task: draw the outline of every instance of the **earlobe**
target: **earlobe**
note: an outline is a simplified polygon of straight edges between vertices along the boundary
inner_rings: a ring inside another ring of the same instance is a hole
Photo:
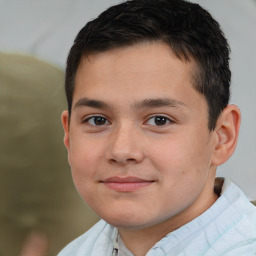
[[[63,111],[61,118],[62,122],[62,124],[64,131],[65,135],[64,133],[64,144],[68,152],[69,152],[69,146],[70,148],[69,141],[69,114],[67,110]]]
[[[241,115],[240,111],[238,107],[234,105],[228,105],[223,111],[218,119],[215,130],[216,138],[214,152],[212,158],[212,163],[217,166],[223,164],[233,153],[236,147],[239,131],[241,119]]]

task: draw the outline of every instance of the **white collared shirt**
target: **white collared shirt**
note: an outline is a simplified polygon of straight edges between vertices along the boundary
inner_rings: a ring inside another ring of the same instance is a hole
[[[222,189],[221,195],[217,201],[207,210],[202,214],[193,220],[176,230],[170,233],[154,245],[145,256],[256,256],[256,207],[251,204],[241,190],[234,184],[228,180],[225,180]],[[67,246],[58,256],[113,256],[113,252],[115,256],[132,255],[127,249],[121,240],[116,240],[118,236],[118,229],[101,220],[90,230]]]

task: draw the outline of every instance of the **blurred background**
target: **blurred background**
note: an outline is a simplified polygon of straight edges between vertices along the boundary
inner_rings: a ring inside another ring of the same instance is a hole
[[[1,143],[0,154],[0,256],[31,256],[25,253],[26,242],[36,232],[47,240],[48,252],[43,255],[53,256],[67,243],[87,230],[98,219],[81,200],[73,185],[71,176],[66,158],[66,152],[63,145],[63,132],[60,121],[61,112],[66,106],[63,87],[65,63],[68,52],[77,33],[86,23],[108,7],[121,1],[112,0],[0,0],[0,139]],[[204,7],[219,21],[231,46],[232,94],[231,103],[238,105],[242,112],[242,123],[239,141],[236,152],[229,161],[219,168],[218,176],[229,177],[244,190],[250,199],[256,199],[256,77],[256,0],[199,0],[194,2],[200,3]]]

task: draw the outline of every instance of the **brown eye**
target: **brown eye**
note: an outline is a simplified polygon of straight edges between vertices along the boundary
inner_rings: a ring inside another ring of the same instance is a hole
[[[172,122],[170,119],[164,116],[153,116],[155,117],[151,117],[147,122],[147,124],[155,126],[163,126]]]
[[[95,126],[99,126],[107,124],[109,124],[108,120],[105,118],[101,116],[93,116],[89,118],[84,121],[87,122],[91,125]]]
[[[159,126],[164,125],[166,124],[168,120],[167,119],[167,118],[159,116],[154,118],[156,119],[154,120],[155,124]]]

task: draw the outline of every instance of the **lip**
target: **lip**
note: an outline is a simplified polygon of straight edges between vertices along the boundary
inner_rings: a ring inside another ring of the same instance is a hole
[[[131,177],[121,177],[115,176],[117,177],[111,177],[104,180],[101,182],[109,188],[119,192],[130,192],[138,190],[150,185],[156,181],[152,180],[148,180],[130,176]]]

